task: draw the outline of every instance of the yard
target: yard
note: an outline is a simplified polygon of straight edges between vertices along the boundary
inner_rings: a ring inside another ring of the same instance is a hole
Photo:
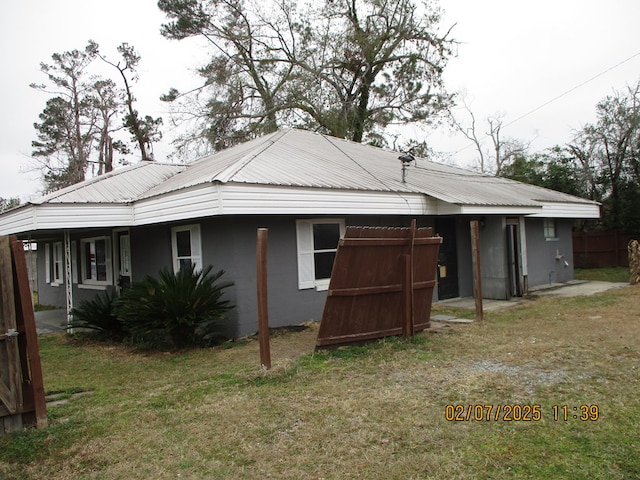
[[[447,326],[422,333],[409,341],[393,338],[361,346],[313,354],[316,324],[303,330],[279,332],[272,337],[273,370],[260,369],[258,339],[241,340],[218,348],[154,354],[135,352],[119,346],[82,342],[62,336],[41,337],[40,343],[47,393],[59,392],[69,402],[48,408],[50,428],[0,437],[0,479],[238,478],[311,479],[473,479],[563,479],[602,478],[613,479],[640,478],[640,285],[589,297],[567,298],[541,298],[502,312],[488,313],[481,324]]]

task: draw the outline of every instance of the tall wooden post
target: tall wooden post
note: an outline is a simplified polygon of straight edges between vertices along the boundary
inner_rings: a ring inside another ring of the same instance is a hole
[[[268,313],[267,264],[267,249],[268,229],[264,228],[259,228],[257,232],[257,298],[258,320],[258,330],[260,350],[261,363],[262,367],[270,370],[271,366],[270,343]]]
[[[476,219],[471,222],[472,263],[473,273],[474,293],[476,313],[475,321],[483,321],[483,315],[482,290],[480,256],[480,242],[479,223]]]
[[[414,335],[414,327],[415,323],[414,314],[414,273],[413,269],[414,261],[414,248],[416,229],[416,219],[412,219],[409,231],[409,253],[403,256],[404,264],[404,304],[405,302],[404,311],[403,336],[405,338]]]

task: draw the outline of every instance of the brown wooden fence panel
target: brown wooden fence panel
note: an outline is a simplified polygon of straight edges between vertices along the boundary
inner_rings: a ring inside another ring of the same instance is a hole
[[[628,267],[628,259],[627,246],[632,237],[623,233],[616,231],[598,231],[594,232],[573,232],[573,253],[574,267],[579,268]]]
[[[341,344],[406,333],[405,320],[409,317],[411,333],[428,327],[435,279],[438,251],[442,238],[433,236],[432,228],[390,228],[348,227],[337,251],[317,341],[317,346]],[[412,265],[408,273],[405,264]],[[412,277],[414,282],[406,281]]]
[[[0,434],[22,430],[24,425],[47,426],[46,407],[34,314],[25,257],[22,243],[14,237],[0,236],[0,286],[2,293],[0,300]]]

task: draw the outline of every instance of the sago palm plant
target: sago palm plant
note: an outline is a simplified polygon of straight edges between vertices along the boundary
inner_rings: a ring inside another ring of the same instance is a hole
[[[224,336],[226,329],[225,321],[227,312],[234,307],[230,301],[222,298],[225,289],[232,285],[232,282],[218,282],[225,270],[213,273],[211,264],[202,270],[196,270],[195,265],[183,266],[176,274],[165,268],[160,271],[157,279],[147,275],[142,281],[134,283],[121,295],[121,302],[118,311],[126,329],[134,342],[157,346],[183,347],[193,345],[207,346],[218,341]]]

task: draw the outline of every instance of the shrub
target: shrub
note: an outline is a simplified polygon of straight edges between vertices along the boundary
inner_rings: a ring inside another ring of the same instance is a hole
[[[99,336],[109,340],[122,341],[125,336],[125,330],[122,322],[118,317],[118,297],[116,292],[107,290],[104,294],[97,295],[93,299],[80,301],[77,308],[72,309],[73,320],[68,328],[79,329],[87,329],[93,331]]]
[[[134,283],[122,293],[118,313],[134,343],[142,343],[152,346],[163,347],[206,346],[221,341],[226,331],[226,313],[233,307],[228,300],[221,300],[224,289],[232,285],[232,282],[217,283],[225,270],[213,273],[211,264],[199,272],[192,263],[175,274],[165,268],[159,272],[158,279],[147,276],[141,281]]]

